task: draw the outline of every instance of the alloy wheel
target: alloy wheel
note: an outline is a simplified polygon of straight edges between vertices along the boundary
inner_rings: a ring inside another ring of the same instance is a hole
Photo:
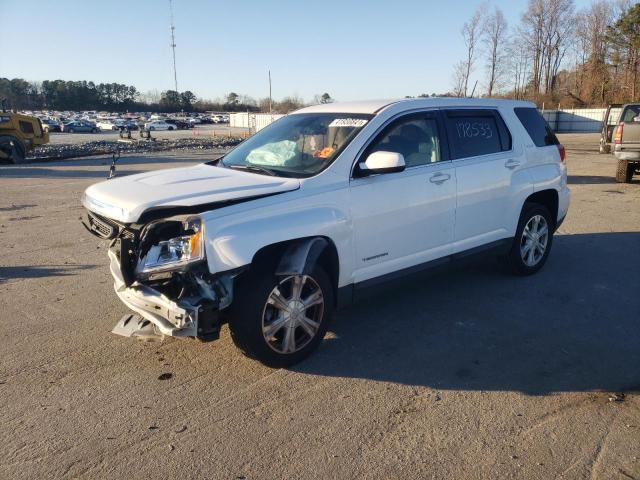
[[[325,306],[324,296],[318,283],[311,277],[307,275],[295,275],[287,277],[278,283],[271,291],[263,308],[262,323],[262,330],[264,338],[269,347],[280,354],[292,354],[302,349],[312,341],[320,328]]]
[[[526,266],[533,267],[537,265],[544,256],[546,251],[549,239],[549,228],[546,219],[541,215],[535,215],[529,219],[523,230],[520,242],[520,253],[522,260]]]

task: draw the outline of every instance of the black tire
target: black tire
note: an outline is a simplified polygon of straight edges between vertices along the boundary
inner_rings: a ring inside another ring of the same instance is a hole
[[[283,279],[275,276],[271,268],[265,267],[251,270],[237,279],[234,296],[235,300],[230,308],[229,315],[229,326],[232,338],[236,346],[246,355],[270,367],[277,368],[288,367],[298,363],[307,357],[318,347],[325,335],[333,312],[334,304],[332,284],[326,272],[317,265],[308,276],[320,287],[324,300],[324,306],[319,322],[320,326],[315,334],[300,350],[287,354],[276,351],[269,344],[262,333],[263,314],[267,306],[267,300],[272,291]]]
[[[95,128],[94,127],[91,131],[91,133],[96,133],[99,131]]]
[[[619,183],[631,183],[632,177],[634,172],[635,166],[632,162],[631,164],[626,160],[618,159],[616,174],[616,181]]]
[[[76,132],[75,131],[72,127],[71,129],[69,129],[68,133],[72,134]]]
[[[168,127],[169,132],[170,131],[174,130],[174,128],[172,127]]]
[[[27,163],[25,159],[26,155],[26,150],[24,144],[20,140],[15,137],[11,136],[0,136],[0,150],[9,158],[5,159],[11,163],[16,164],[20,164]]]
[[[553,235],[555,228],[555,221],[547,208],[541,204],[533,203],[525,203],[521,213],[513,243],[507,257],[508,263],[515,274],[524,276],[533,274],[540,270],[545,263],[551,250],[553,241]],[[530,220],[539,215],[544,217],[548,229],[546,247],[540,259],[533,265],[528,265],[523,258],[521,251],[524,230]]]
[[[12,156],[12,162],[15,164],[22,164],[27,163],[25,157],[26,157],[26,153],[24,145],[20,142],[15,142],[13,151]]]
[[[156,128],[152,126],[151,128],[150,126],[148,130],[150,131],[154,131],[155,129]]]

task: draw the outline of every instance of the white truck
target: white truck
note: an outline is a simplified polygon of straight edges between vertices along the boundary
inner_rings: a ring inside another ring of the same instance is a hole
[[[517,274],[528,275],[541,269],[551,249],[554,232],[565,218],[570,203],[563,149],[532,103],[514,101],[434,98],[326,104],[305,108],[274,122],[219,159],[191,167],[153,171],[102,182],[87,188],[82,201],[87,210],[86,226],[92,233],[111,242],[108,250],[116,294],[135,314],[123,317],[113,331],[129,336],[151,334],[216,339],[222,324],[228,323],[233,341],[247,354],[269,366],[289,366],[308,356],[323,340],[333,309],[349,303],[364,288],[385,280],[488,249],[500,251]]]

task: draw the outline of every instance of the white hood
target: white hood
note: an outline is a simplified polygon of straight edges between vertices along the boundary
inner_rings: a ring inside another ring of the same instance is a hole
[[[289,191],[299,188],[300,182],[296,179],[270,176],[201,164],[191,167],[159,170],[117,178],[92,185],[85,192],[82,201],[85,208],[100,215],[125,223],[136,222],[144,211],[161,207],[189,207],[205,204]]]

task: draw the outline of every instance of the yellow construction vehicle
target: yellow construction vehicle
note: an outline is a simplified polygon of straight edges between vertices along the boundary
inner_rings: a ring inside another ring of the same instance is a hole
[[[24,163],[27,153],[35,147],[49,142],[49,136],[48,132],[44,130],[41,122],[38,118],[31,116],[19,114],[11,111],[6,108],[6,101],[3,100],[0,115],[0,162],[9,162],[17,164]]]

